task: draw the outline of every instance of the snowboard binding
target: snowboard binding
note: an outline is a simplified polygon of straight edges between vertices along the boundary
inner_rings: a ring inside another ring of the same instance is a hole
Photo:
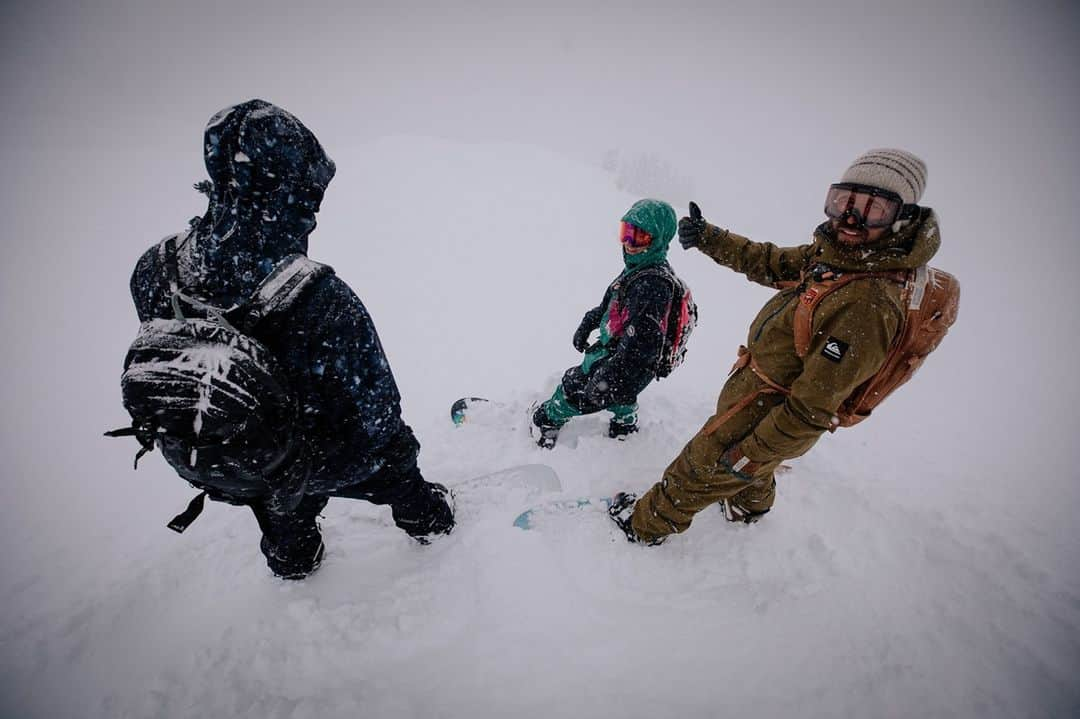
[[[544,449],[553,449],[557,442],[561,424],[556,424],[550,420],[542,404],[534,404],[530,409],[530,434],[537,439],[537,446]]]

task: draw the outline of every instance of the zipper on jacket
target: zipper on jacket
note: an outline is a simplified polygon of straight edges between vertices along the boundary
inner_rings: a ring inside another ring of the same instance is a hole
[[[790,303],[791,297],[797,297],[806,289],[801,286],[787,290],[781,291],[781,296],[786,292],[792,292],[792,295],[773,312],[761,322],[752,342],[758,341],[766,325],[786,308]]]

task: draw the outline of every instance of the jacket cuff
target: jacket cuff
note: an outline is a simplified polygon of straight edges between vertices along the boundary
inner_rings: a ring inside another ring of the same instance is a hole
[[[727,239],[729,234],[728,230],[722,228],[708,223],[706,223],[706,227],[697,246],[699,250],[710,254],[722,249],[724,243]]]

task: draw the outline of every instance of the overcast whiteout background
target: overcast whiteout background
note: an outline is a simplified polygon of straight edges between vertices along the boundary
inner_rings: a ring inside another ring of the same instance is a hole
[[[320,716],[1075,716],[1080,710],[1080,576],[1076,285],[1080,15],[1072,3],[826,3],[562,6],[558,5],[6,2],[0,34],[3,247],[0,316],[3,343],[0,622],[0,715],[25,717]],[[393,528],[385,511],[335,500],[324,523],[330,553],[321,573],[301,585],[282,585],[264,571],[253,520],[242,511],[216,504],[181,538],[162,526],[193,494],[152,455],[132,473],[133,444],[100,437],[126,421],[117,387],[123,354],[137,327],[126,284],[138,254],[205,208],[190,184],[202,178],[201,133],[217,109],[256,96],[284,106],[310,126],[339,166],[311,241],[312,257],[332,264],[371,309],[420,440],[424,473],[452,485],[517,464],[549,463],[569,496],[646,488],[710,411],[751,315],[769,294],[696,254],[672,249],[674,266],[693,288],[703,316],[685,367],[642,395],[642,433],[623,445],[606,440],[601,419],[579,420],[552,454],[531,448],[516,413],[505,427],[450,428],[445,409],[464,393],[502,397],[517,408],[550,391],[558,372],[575,361],[569,337],[619,268],[615,222],[635,198],[658,195],[682,213],[693,198],[712,222],[778,245],[803,243],[820,219],[825,189],[861,151],[891,145],[918,153],[930,166],[925,202],[939,211],[944,244],[934,263],[961,278],[960,322],[914,382],[863,426],[826,438],[782,480],[776,511],[754,528],[731,527],[707,511],[686,535],[648,552],[625,544],[596,516],[525,534],[508,526],[524,499],[512,489],[461,490],[461,527],[436,547],[418,548]]]

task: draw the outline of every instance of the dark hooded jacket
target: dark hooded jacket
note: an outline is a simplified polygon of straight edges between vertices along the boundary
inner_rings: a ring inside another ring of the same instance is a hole
[[[204,155],[211,183],[201,183],[209,196],[207,213],[193,222],[191,231],[177,236],[177,264],[184,293],[223,310],[245,301],[280,260],[294,253],[306,254],[317,211],[336,168],[313,134],[291,114],[263,100],[252,100],[217,112],[205,129]],[[306,449],[303,461],[310,463],[309,493],[326,493],[361,482],[380,468],[402,432],[411,435],[400,418],[400,396],[369,313],[354,292],[338,277],[330,273],[315,281],[286,311],[259,324],[252,333],[271,350],[284,367],[299,403],[301,428]],[[155,245],[139,259],[131,280],[131,292],[140,320],[173,317],[167,275]]]

